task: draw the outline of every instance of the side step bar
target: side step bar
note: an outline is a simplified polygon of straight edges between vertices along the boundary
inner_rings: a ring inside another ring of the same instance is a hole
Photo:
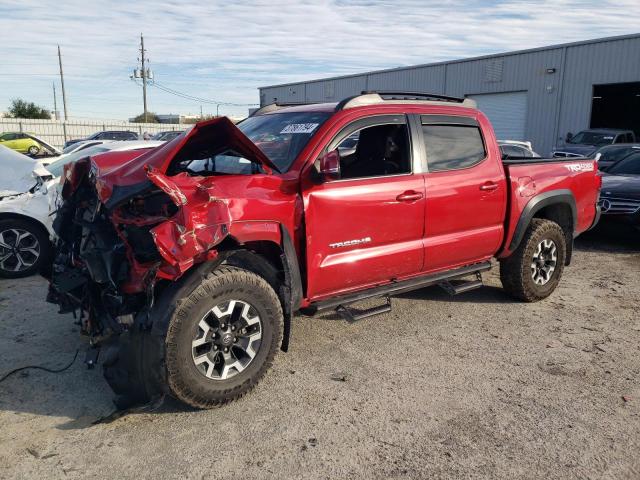
[[[392,308],[391,303],[391,299],[387,295],[385,304],[358,312],[346,306],[342,305],[338,306],[335,310],[343,319],[350,323],[352,323],[373,316],[390,312]]]
[[[443,289],[450,295],[456,295],[476,289],[482,287],[483,283],[482,278],[480,272],[476,272],[476,280],[471,280],[467,281],[463,280],[458,280],[444,281],[438,285]]]
[[[312,303],[305,311],[311,314],[326,310],[342,307],[370,298],[394,295],[422,288],[428,286],[439,284],[473,274],[479,275],[481,272],[489,270],[492,264],[488,261],[443,272],[421,276],[402,281],[392,282],[374,287],[355,293],[343,295]]]

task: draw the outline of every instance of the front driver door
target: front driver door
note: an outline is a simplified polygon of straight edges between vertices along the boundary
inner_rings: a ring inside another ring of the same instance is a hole
[[[343,129],[329,144],[325,152],[338,148],[341,153],[341,179],[311,183],[303,192],[306,226],[308,281],[307,289],[309,298],[316,299],[341,293],[421,272],[424,257],[423,232],[425,214],[424,177],[415,171],[409,130],[405,115],[384,115],[357,120]],[[357,144],[353,147],[353,140],[357,136]]]

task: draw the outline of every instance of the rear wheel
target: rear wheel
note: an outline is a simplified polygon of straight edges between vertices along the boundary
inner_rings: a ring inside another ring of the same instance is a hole
[[[50,250],[50,243],[47,235],[43,228],[30,221],[21,219],[6,219],[0,221],[0,277],[7,278],[16,278],[25,277],[36,273],[49,254]]]
[[[181,401],[198,408],[210,408],[238,398],[253,388],[270,367],[281,340],[283,316],[280,302],[274,290],[263,278],[249,271],[232,267],[221,267],[210,274],[182,299],[176,299],[175,311],[169,323],[166,339],[166,358],[167,380],[171,393]]]
[[[549,296],[556,288],[561,278],[566,256],[566,242],[563,230],[558,224],[549,220],[535,218],[532,221],[518,248],[510,256],[500,262],[500,276],[505,291],[516,298],[528,302],[538,301]]]

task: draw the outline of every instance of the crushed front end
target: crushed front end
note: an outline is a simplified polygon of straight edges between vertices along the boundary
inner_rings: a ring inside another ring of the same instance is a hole
[[[123,354],[122,348],[130,343],[131,336],[151,329],[153,322],[151,311],[158,294],[196,264],[215,259],[219,255],[215,248],[229,233],[230,217],[226,202],[215,197],[214,178],[193,177],[183,173],[169,178],[151,167],[145,167],[146,181],[131,188],[131,194],[108,206],[101,198],[99,168],[93,159],[87,158],[67,167],[60,202],[53,225],[57,237],[52,265],[48,273],[50,284],[47,300],[58,305],[61,313],[73,313],[83,333],[89,337],[92,347],[87,354],[88,364],[95,364],[100,347],[108,347],[107,352],[101,355],[105,376],[113,390],[123,398],[118,404],[123,407],[149,397],[131,384],[131,354]]]

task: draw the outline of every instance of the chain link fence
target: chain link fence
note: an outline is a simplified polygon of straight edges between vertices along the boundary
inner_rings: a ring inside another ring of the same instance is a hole
[[[184,130],[190,126],[185,124],[151,123],[132,123],[123,121],[107,120],[71,120],[67,121],[11,118],[0,118],[0,133],[7,132],[22,132],[31,134],[57,148],[61,149],[67,140],[85,138],[99,131],[115,130],[136,132],[142,140],[142,135],[146,132],[153,134],[161,131]]]

